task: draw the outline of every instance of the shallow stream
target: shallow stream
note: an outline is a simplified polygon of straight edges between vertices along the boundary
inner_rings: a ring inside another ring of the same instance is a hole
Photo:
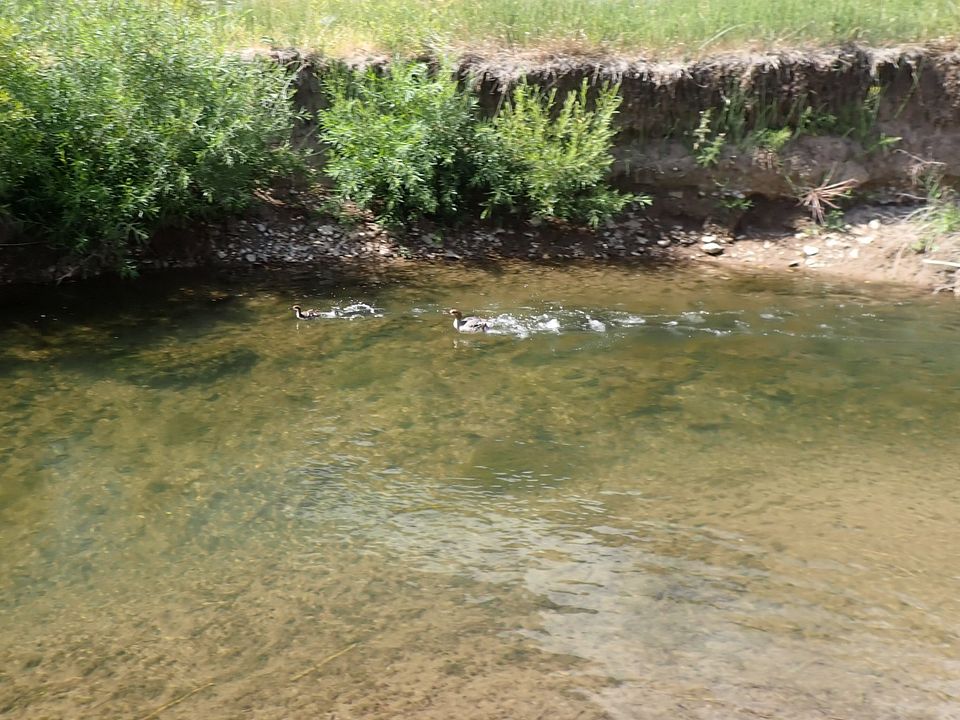
[[[6,298],[0,318],[0,718],[509,718],[513,719],[794,718],[947,719],[960,717],[960,313],[956,302],[796,281],[615,268],[518,267],[397,270],[351,282],[287,275],[146,278],[131,286],[94,283]],[[445,307],[493,317],[492,334],[457,336]],[[289,308],[295,302],[331,313],[313,322],[297,321]]]

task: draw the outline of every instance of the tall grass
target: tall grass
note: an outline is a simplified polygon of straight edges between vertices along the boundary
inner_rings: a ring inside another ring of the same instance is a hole
[[[630,50],[678,55],[697,55],[733,46],[758,47],[835,44],[855,40],[877,44],[929,40],[946,36],[958,37],[960,14],[956,0],[834,0],[814,5],[808,0],[264,0],[193,0],[197,7],[222,11],[221,22],[234,43],[292,45],[324,51],[335,55],[370,49],[407,53],[442,46],[455,49],[488,45],[512,48],[564,48]]]

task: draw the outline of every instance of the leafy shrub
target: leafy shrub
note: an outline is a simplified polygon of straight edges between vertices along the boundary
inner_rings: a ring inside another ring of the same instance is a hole
[[[593,110],[588,107],[588,86],[585,79],[578,92],[568,93],[555,117],[556,89],[545,94],[541,89],[524,84],[516,87],[509,102],[496,117],[479,127],[477,137],[475,185],[486,194],[484,215],[503,209],[524,215],[582,222],[595,226],[602,220],[620,211],[629,202],[637,198],[617,192],[604,183],[613,159],[610,151],[614,130],[612,120],[621,101],[617,86],[605,86],[600,89]]]
[[[452,217],[461,210],[466,200],[464,196],[472,172],[469,155],[476,115],[476,99],[460,89],[449,71],[432,74],[424,64],[395,61],[383,77],[371,69],[358,78],[346,71],[330,73],[325,82],[331,105],[319,115],[322,138],[329,148],[325,171],[333,178],[338,196],[363,208],[373,208],[384,221],[402,223],[423,215]]]
[[[38,74],[37,61],[27,52],[26,48],[16,43],[17,29],[10,23],[0,21],[0,203],[8,201],[13,188],[18,187],[31,165],[42,158],[40,150],[42,135],[36,123],[35,108],[42,86]],[[10,209],[0,205],[0,213],[9,215]]]
[[[322,138],[329,148],[326,172],[332,177],[339,198],[376,211],[384,219],[398,224],[422,216],[452,217],[465,210],[475,211],[481,206],[483,216],[504,212],[595,224],[619,210],[632,199],[605,186],[604,179],[611,164],[612,119],[620,102],[616,87],[603,87],[592,110],[587,107],[587,85],[569,95],[555,114],[556,91],[546,94],[525,84],[517,87],[505,108],[490,121],[479,120],[476,97],[459,87],[448,67],[433,75],[424,64],[394,62],[385,76],[369,71],[358,77],[345,72],[332,74],[326,81],[331,106],[320,114]]]
[[[247,202],[255,186],[293,165],[294,156],[287,143],[295,115],[289,100],[290,82],[283,69],[267,61],[252,61],[221,51],[214,42],[211,28],[198,19],[181,16],[172,1],[145,4],[132,0],[66,0],[54,7],[23,4],[17,25],[0,26],[0,204],[8,218],[76,253],[120,266],[129,258],[129,251],[165,222],[235,210]]]

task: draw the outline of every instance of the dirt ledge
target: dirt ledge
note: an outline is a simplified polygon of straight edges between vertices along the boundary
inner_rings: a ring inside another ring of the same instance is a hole
[[[513,260],[542,263],[599,262],[686,266],[700,265],[754,273],[791,273],[857,284],[893,284],[922,293],[946,292],[960,297],[960,235],[933,237],[924,206],[861,204],[846,211],[829,229],[816,224],[803,209],[792,206],[757,207],[733,229],[685,217],[634,209],[597,230],[542,224],[519,223],[512,225],[475,224],[453,229],[423,224],[403,233],[391,232],[367,217],[347,225],[319,212],[317,195],[297,191],[283,197],[264,198],[244,219],[206,228],[192,255],[174,259],[161,247],[143,259],[145,266],[159,268],[201,264],[223,267],[318,267],[335,273],[337,269],[428,262],[494,262]],[[663,208],[671,198],[661,198],[653,204]]]

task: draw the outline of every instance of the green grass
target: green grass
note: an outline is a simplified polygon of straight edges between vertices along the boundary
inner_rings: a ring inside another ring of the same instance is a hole
[[[660,54],[694,56],[730,47],[773,47],[836,44],[851,41],[880,44],[955,38],[960,34],[960,8],[956,0],[839,0],[816,4],[803,0],[270,0],[268,0],[190,0],[196,8],[220,12],[224,30],[234,43],[249,45],[299,46],[340,56],[365,49],[409,53],[440,48],[458,50],[489,47],[544,49],[581,49],[633,50]]]

